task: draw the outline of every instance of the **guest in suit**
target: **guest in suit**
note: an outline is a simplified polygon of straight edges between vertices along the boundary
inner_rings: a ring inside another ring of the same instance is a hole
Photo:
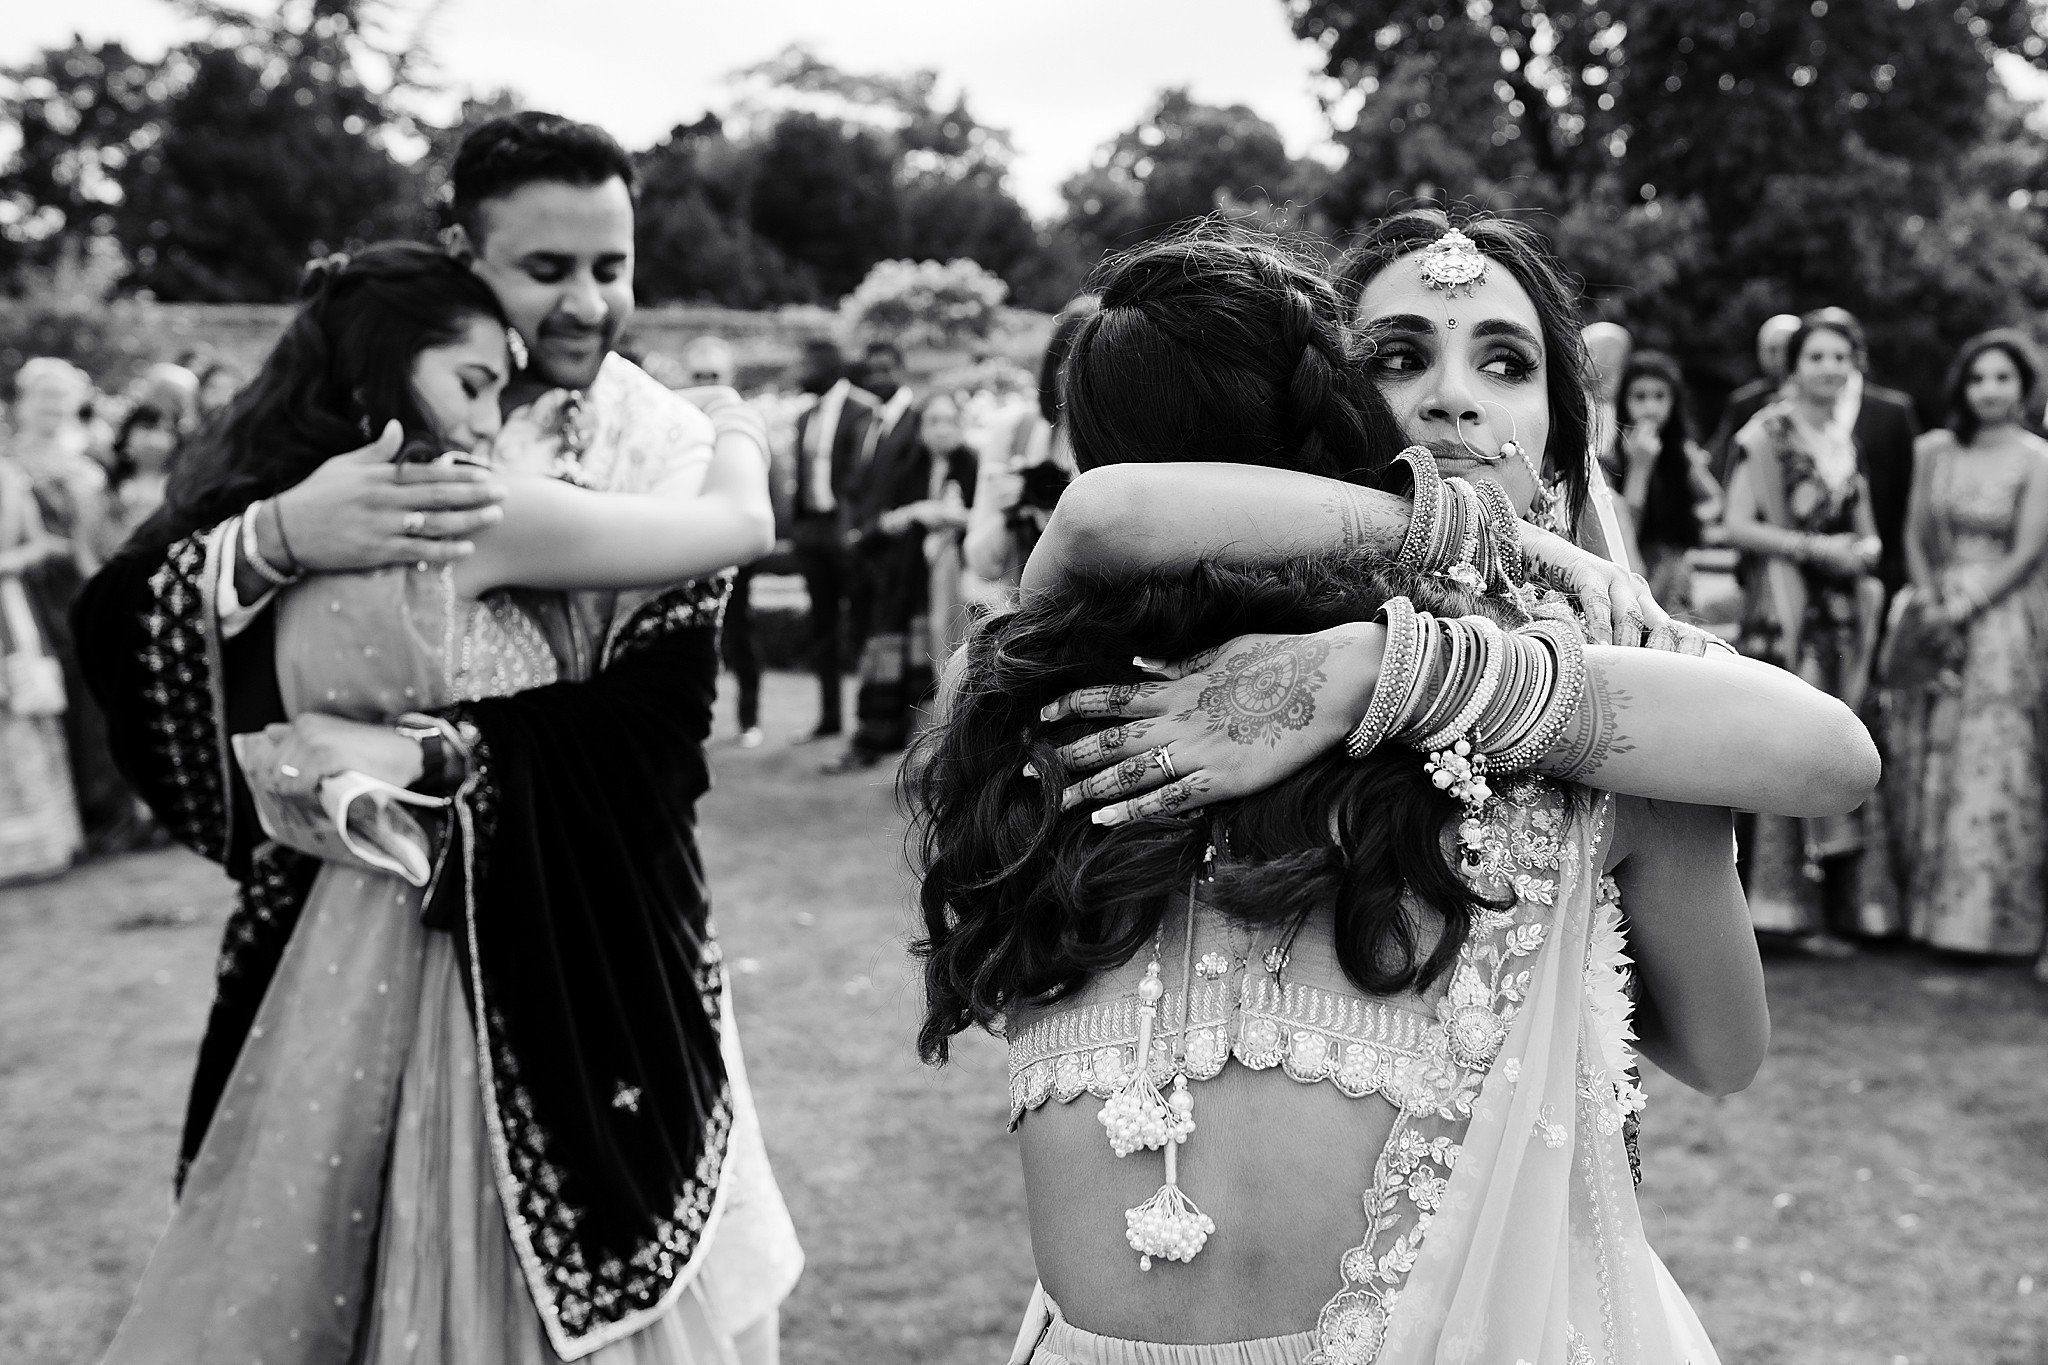
[[[909,386],[902,353],[895,343],[879,339],[867,345],[861,364],[862,386],[881,403],[867,429],[861,477],[852,506],[852,544],[869,607],[858,673],[855,732],[846,749],[823,767],[826,773],[861,771],[904,749],[917,707],[934,685],[929,625],[929,573],[924,551],[925,536],[940,508],[931,501],[932,456],[923,439],[923,407]]]
[[[796,495],[788,534],[809,598],[810,661],[820,686],[820,719],[805,741],[843,734],[842,686],[849,633],[855,649],[866,634],[869,599],[851,543],[870,446],[868,437],[881,405],[852,383],[838,345],[822,337],[804,344],[798,385],[816,400],[798,419],[795,432]]]
[[[1760,377],[1738,388],[1726,402],[1720,423],[1710,443],[1711,471],[1717,483],[1725,485],[1733,462],[1736,434],[1777,395],[1784,383],[1787,371],[1787,346],[1800,327],[1800,320],[1795,314],[1781,313],[1770,317],[1760,326],[1756,340],[1756,351]]]

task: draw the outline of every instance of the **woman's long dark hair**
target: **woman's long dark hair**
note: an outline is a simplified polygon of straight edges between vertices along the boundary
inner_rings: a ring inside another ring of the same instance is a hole
[[[257,376],[184,447],[169,480],[165,503],[138,534],[137,540],[160,546],[221,521],[259,500],[294,486],[330,457],[363,445],[396,418],[409,439],[434,437],[433,427],[415,394],[410,371],[420,351],[456,342],[472,318],[504,319],[496,299],[481,278],[439,250],[415,243],[375,244],[349,257],[330,257],[309,265],[301,285],[302,307],[266,358]]]
[[[1504,267],[1520,283],[1537,310],[1545,351],[1550,432],[1543,460],[1549,474],[1563,483],[1563,505],[1570,525],[1577,527],[1589,496],[1591,447],[1590,364],[1582,341],[1578,291],[1537,231],[1512,219],[1473,216],[1454,223],[1444,211],[1432,208],[1406,211],[1376,222],[1352,243],[1338,267],[1338,281],[1353,311],[1368,284],[1393,262],[1429,246],[1455,229],[1463,232],[1484,256]]]
[[[1626,461],[1620,453],[1629,387],[1639,378],[1651,378],[1666,384],[1672,395],[1671,409],[1659,434],[1660,448],[1649,478],[1638,536],[1644,542],[1692,549],[1700,543],[1701,525],[1694,496],[1689,444],[1692,439],[1688,396],[1677,360],[1661,352],[1645,350],[1632,353],[1621,375],[1616,391],[1618,412],[1613,458],[1626,474]]]
[[[1298,258],[1274,239],[1233,229],[1207,228],[1110,259],[1094,277],[1101,309],[1081,327],[1065,364],[1062,396],[1078,468],[1121,462],[1218,461],[1283,467],[1360,482],[1373,482],[1404,443],[1397,423],[1353,349],[1342,300],[1320,265]]]
[[[1440,839],[1456,805],[1429,782],[1415,755],[1395,749],[1358,762],[1333,754],[1270,790],[1193,814],[1105,828],[1059,806],[1067,782],[1056,748],[1093,728],[1093,722],[1043,726],[1040,707],[1076,687],[1140,680],[1132,653],[1179,658],[1250,632],[1308,632],[1371,618],[1386,598],[1405,592],[1426,609],[1455,614],[1479,609],[1473,598],[1395,569],[1389,559],[1334,556],[1260,570],[1210,566],[1115,580],[1082,575],[989,622],[966,643],[950,714],[923,734],[902,773],[920,885],[926,1007],[918,1044],[926,1061],[943,1062],[955,1033],[1000,1022],[1013,1007],[1054,1001],[1128,960],[1153,935],[1172,895],[1187,887],[1213,843],[1218,855],[1205,900],[1252,924],[1287,924],[1331,910],[1339,965],[1360,988],[1382,994],[1433,982],[1456,959],[1477,900],[1449,866]],[[1205,233],[1144,247],[1104,264],[1094,280],[1104,308],[1078,335],[1062,383],[1072,439],[1084,466],[1152,459],[1260,463],[1359,477],[1384,468],[1403,443],[1389,413],[1346,352],[1340,302],[1328,283],[1263,237]],[[1442,920],[1433,937],[1408,911],[1411,894]]]
[[[2003,328],[1981,333],[1965,342],[1951,367],[1944,385],[1944,407],[1948,427],[1960,445],[1972,445],[1982,424],[1966,397],[1970,369],[1984,353],[1995,350],[2007,355],[2020,377],[2022,388],[2018,414],[2021,425],[2038,433],[2041,419],[2040,398],[2043,369],[2041,357],[2031,340],[2017,329]]]

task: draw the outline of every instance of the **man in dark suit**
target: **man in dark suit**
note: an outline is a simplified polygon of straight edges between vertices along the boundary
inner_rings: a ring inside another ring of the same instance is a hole
[[[1786,349],[1793,335],[1799,330],[1800,320],[1796,315],[1781,313],[1768,318],[1758,330],[1756,346],[1760,377],[1738,388],[1728,399],[1719,425],[1710,443],[1711,468],[1717,482],[1726,485],[1734,458],[1734,438],[1744,425],[1776,395],[1782,386],[1787,370]]]
[[[924,555],[925,522],[931,502],[931,456],[922,439],[923,408],[908,385],[903,353],[893,341],[875,340],[863,352],[859,384],[880,403],[868,428],[860,484],[852,506],[852,539],[867,597],[868,619],[861,650],[854,733],[846,749],[823,768],[828,773],[863,771],[906,746],[915,707],[932,687],[928,628],[924,625],[930,577]]]
[[[820,687],[819,722],[806,740],[843,734],[843,682],[849,645],[856,653],[866,634],[866,596],[858,562],[850,551],[854,514],[860,503],[870,429],[880,405],[850,382],[839,347],[827,339],[814,339],[803,346],[799,384],[816,399],[797,421],[794,443],[795,495],[788,536],[809,596],[810,656]]]

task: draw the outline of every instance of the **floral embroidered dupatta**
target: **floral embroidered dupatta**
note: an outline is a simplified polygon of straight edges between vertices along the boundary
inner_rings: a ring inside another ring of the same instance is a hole
[[[1588,960],[1599,907],[1601,837],[1611,802],[1602,797],[1564,822],[1553,909],[1500,1050],[1482,1085],[1464,1132],[1437,1134],[1460,1144],[1447,1184],[1390,1310],[1376,1365],[1716,1365],[1709,1346],[1679,1299],[1644,1236],[1621,1134],[1622,1107],[1609,1061],[1611,1023],[1587,984],[1607,969]]]

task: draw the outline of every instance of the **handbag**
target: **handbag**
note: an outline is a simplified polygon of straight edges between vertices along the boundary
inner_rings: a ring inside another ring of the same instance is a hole
[[[1876,663],[1880,686],[1893,690],[1921,690],[1952,679],[1963,664],[1964,634],[1948,617],[1932,594],[1910,584],[1897,594],[1889,612],[1885,636]]]

